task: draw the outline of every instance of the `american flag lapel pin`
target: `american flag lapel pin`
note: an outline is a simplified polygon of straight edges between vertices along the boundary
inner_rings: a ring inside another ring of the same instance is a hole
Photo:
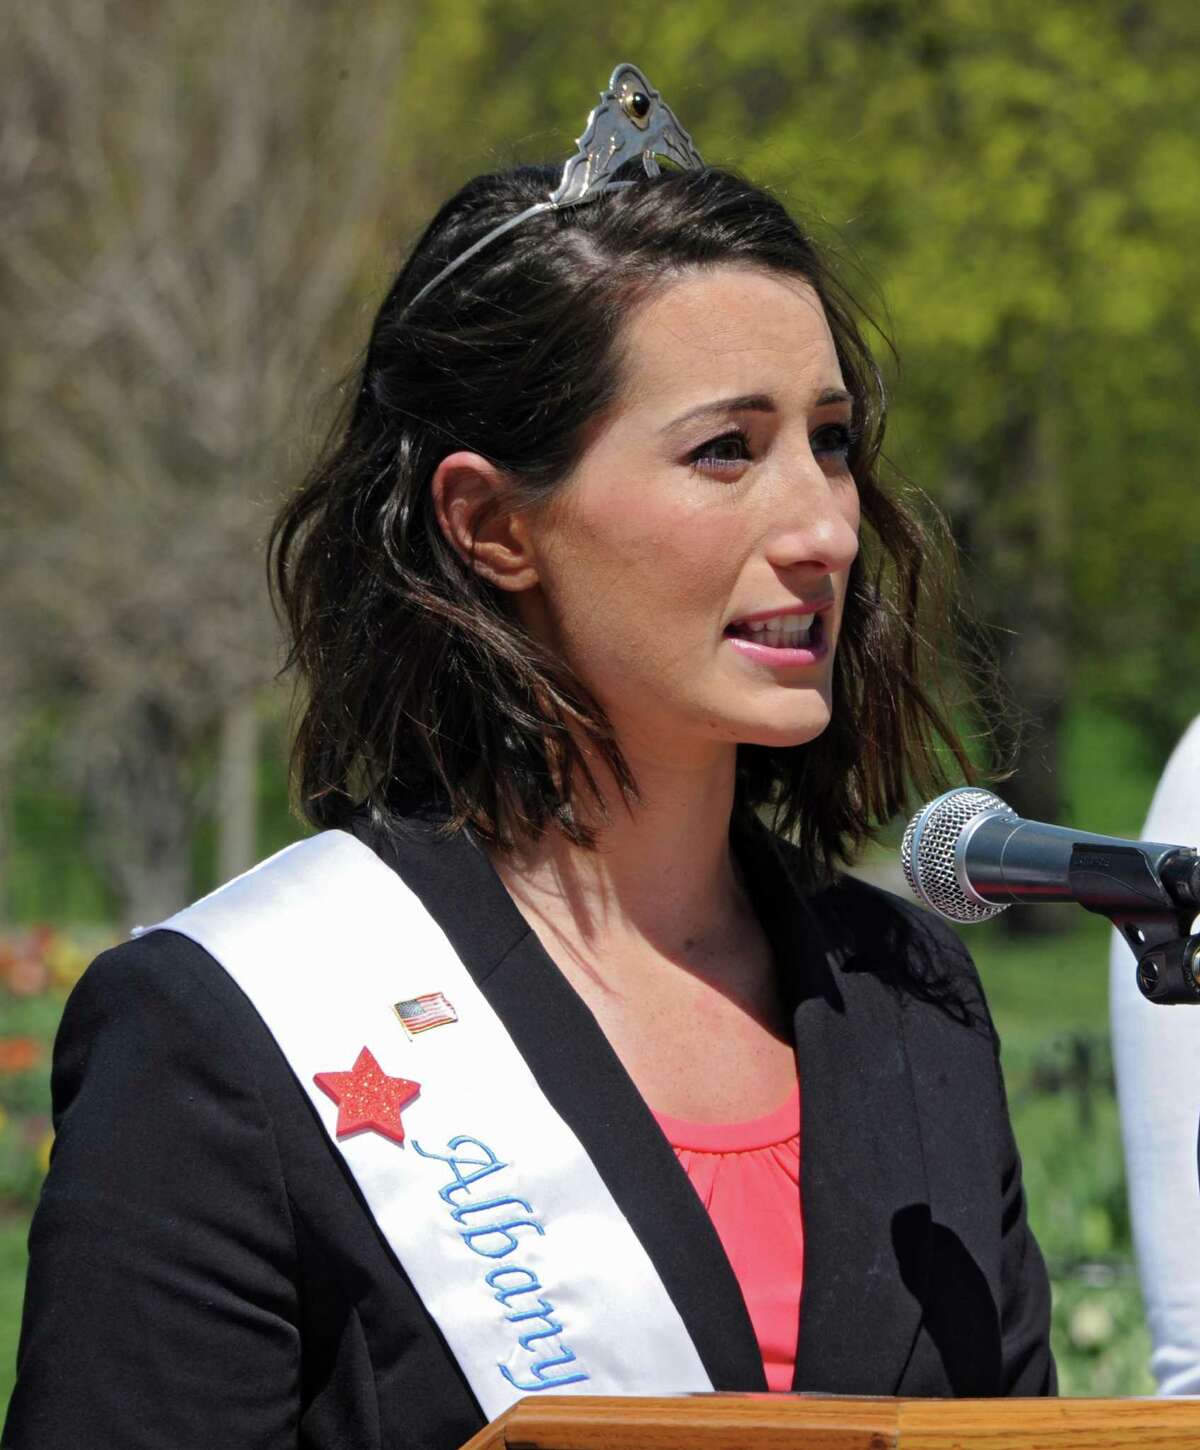
[[[394,1010],[402,1026],[410,1038],[414,1038],[429,1029],[458,1021],[458,1014],[442,992],[435,992],[395,1002]]]

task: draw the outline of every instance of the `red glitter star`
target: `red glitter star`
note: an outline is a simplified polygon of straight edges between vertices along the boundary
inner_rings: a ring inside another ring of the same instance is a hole
[[[413,1081],[385,1074],[368,1048],[363,1046],[351,1071],[316,1073],[313,1080],[339,1107],[336,1136],[339,1140],[362,1131],[374,1131],[397,1143],[403,1143],[405,1135],[400,1110],[419,1094],[420,1085]]]

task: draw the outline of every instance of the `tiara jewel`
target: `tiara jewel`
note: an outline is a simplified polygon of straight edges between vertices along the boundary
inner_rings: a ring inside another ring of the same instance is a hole
[[[617,169],[640,156],[647,176],[654,177],[660,172],[657,157],[661,155],[685,169],[698,169],[704,165],[688,133],[636,65],[625,63],[614,69],[607,92],[602,93],[600,104],[592,110],[575,154],[565,163],[559,187],[551,194],[550,201],[557,206],[571,205],[586,201],[614,186],[629,185],[611,180]]]
[[[586,203],[609,191],[637,184],[632,180],[613,180],[617,170],[640,158],[647,177],[660,175],[659,156],[669,160],[686,170],[704,167],[690,136],[642,72],[629,62],[616,67],[598,105],[593,109],[573,155],[565,162],[559,185],[548,198],[505,220],[463,251],[420,289],[403,311],[414,308],[433,288],[494,240],[537,213]]]

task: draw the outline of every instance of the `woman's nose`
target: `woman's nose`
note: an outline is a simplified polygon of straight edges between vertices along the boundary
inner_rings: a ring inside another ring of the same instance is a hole
[[[829,476],[818,469],[819,481],[808,475],[804,483],[794,483],[790,488],[785,513],[777,513],[766,548],[767,560],[776,568],[783,569],[807,566],[823,574],[844,571],[853,563],[859,549],[859,503],[855,484],[848,474]]]

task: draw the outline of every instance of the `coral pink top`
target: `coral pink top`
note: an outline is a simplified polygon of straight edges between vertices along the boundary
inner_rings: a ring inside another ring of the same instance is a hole
[[[692,1123],[655,1113],[655,1117],[709,1213],[742,1290],[762,1354],[768,1387],[772,1392],[791,1389],[798,1339],[798,1319],[803,1267],[803,1240],[799,1176],[800,1089],[798,1084],[786,1104],[762,1118],[731,1124]]]

